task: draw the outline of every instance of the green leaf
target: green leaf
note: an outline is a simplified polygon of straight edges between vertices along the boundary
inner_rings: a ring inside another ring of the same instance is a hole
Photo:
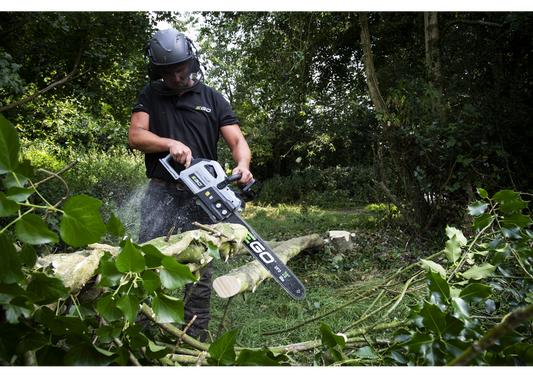
[[[18,188],[23,186],[27,184],[29,182],[27,178],[23,175],[19,173],[13,172],[8,172],[2,182],[2,184],[7,188],[18,187]]]
[[[456,235],[455,234],[452,238],[447,241],[446,240],[446,245],[444,251],[445,254],[448,259],[449,260],[453,262],[457,261],[460,257],[462,252],[461,246],[463,246],[461,241],[460,241]]]
[[[484,213],[488,206],[488,204],[482,201],[477,201],[468,206],[468,214],[472,216],[479,216]]]
[[[21,217],[17,222],[15,226],[15,232],[20,241],[26,244],[36,245],[50,243],[57,243],[59,240],[55,233],[49,230],[45,222],[37,215],[29,213]]]
[[[130,294],[126,294],[118,299],[116,303],[116,307],[118,307],[124,314],[130,323],[134,323],[137,315],[139,311],[139,299],[135,296]]]
[[[80,318],[72,316],[56,316],[50,327],[50,331],[55,335],[60,336],[76,333],[84,333],[88,332],[88,328],[85,324]]]
[[[378,354],[374,351],[372,347],[368,346],[366,346],[361,348],[360,348],[354,353],[358,356],[362,358],[371,359],[377,359],[379,358],[379,354]]]
[[[0,192],[0,217],[8,217],[14,214],[20,209],[20,205],[16,202],[10,199],[11,198],[6,198],[5,194],[2,192]]]
[[[208,241],[206,245],[207,247],[208,255],[213,258],[216,259],[220,260],[220,254],[219,249],[212,241]]]
[[[112,363],[116,356],[112,356],[106,355],[98,350],[94,345],[88,344],[84,342],[74,346],[69,349],[66,354],[64,358],[64,362],[66,366],[86,366],[90,367],[99,366],[106,366]]]
[[[113,212],[112,211],[110,218],[107,223],[106,226],[107,231],[113,234],[113,235],[121,238],[125,236],[126,230],[124,226],[120,220],[115,216]]]
[[[29,318],[34,311],[34,307],[33,304],[28,303],[28,298],[21,296],[12,299],[7,303],[3,303],[3,307],[5,311],[5,317],[9,323],[15,324],[19,322],[19,318],[22,314],[25,318]]]
[[[65,203],[63,216],[60,225],[60,236],[64,242],[74,247],[78,247],[93,243],[98,242],[107,231],[106,227],[102,220],[99,210],[102,203],[101,201],[84,195],[80,195],[72,197]]]
[[[8,198],[17,202],[23,202],[35,192],[35,191],[36,190],[27,188],[19,187],[9,187],[7,191],[7,196]]]
[[[333,333],[331,329],[327,324],[323,323],[321,323],[320,332],[321,330],[322,338],[322,345],[326,347],[327,348],[332,348],[338,345],[342,348],[346,347],[345,346],[345,337],[341,335],[337,335]]]
[[[147,356],[153,359],[160,359],[171,353],[172,353],[172,349],[168,348],[170,347],[159,346],[151,342],[149,342],[148,347],[146,351]]]
[[[478,283],[472,283],[465,287],[461,292],[459,296],[463,300],[468,303],[484,300],[490,296],[492,292],[492,287]]]
[[[533,224],[533,222],[530,217],[530,216],[523,215],[518,213],[512,213],[512,214],[505,216],[502,221],[507,225],[510,226],[514,225],[515,226],[522,228],[527,227],[532,224]]]
[[[452,306],[454,309],[454,316],[459,319],[466,320],[466,319],[470,319],[470,315],[468,303],[464,300],[463,299],[458,297],[454,297],[453,299],[452,297]]]
[[[477,280],[493,275],[491,274],[495,271],[496,267],[488,263],[486,263],[481,266],[474,266],[462,274],[465,279],[472,279]]]
[[[152,293],[159,288],[161,284],[159,276],[154,272],[150,270],[146,270],[142,275],[142,284],[144,288],[147,292]]]
[[[506,213],[517,212],[527,207],[527,202],[520,199],[519,194],[511,190],[504,190],[495,194],[492,199],[500,204],[498,208],[501,211]]]
[[[196,282],[197,280],[191,272],[189,267],[185,265],[180,264],[172,257],[166,257],[162,259],[162,264],[163,268],[160,272],[160,277],[161,283],[165,288],[172,289],[176,289],[181,287],[189,283]]]
[[[450,297],[450,289],[448,284],[446,280],[439,274],[438,274],[431,271],[426,274],[426,280],[430,291],[431,301],[434,301],[440,304],[444,304]]]
[[[17,345],[16,350],[17,354],[22,355],[28,351],[36,351],[50,344],[50,341],[46,337],[41,334],[37,333],[30,333],[24,337],[21,342]]]
[[[116,307],[116,301],[114,296],[110,293],[105,293],[96,303],[96,308],[100,314],[107,322],[111,322],[119,319],[123,316],[121,310]]]
[[[13,244],[4,233],[0,233],[0,278],[2,283],[7,284],[17,283],[25,280],[25,276],[22,270],[22,262]]]
[[[166,295],[161,292],[156,292],[156,295],[153,300],[153,310],[157,317],[158,323],[174,323],[185,324],[184,317],[184,309],[183,300]]]
[[[101,275],[101,280],[96,287],[113,287],[119,284],[121,277],[122,279],[123,273],[117,270],[116,261],[101,261],[101,266],[98,270]]]
[[[411,353],[418,355],[425,355],[428,349],[432,346],[433,342],[433,338],[428,334],[417,332],[412,335],[410,340],[406,342],[400,345],[404,347]]]
[[[236,343],[236,336],[239,329],[236,329],[231,331],[227,332],[223,335],[217,340],[211,344],[209,348],[209,353],[212,359],[208,359],[208,363],[213,366],[227,366],[234,365],[235,361],[236,355],[234,347]]]
[[[288,359],[285,355],[281,355],[275,356],[272,351],[266,350],[259,350],[255,351],[244,349],[240,353],[236,363],[239,366],[288,366],[288,363],[280,363],[280,361],[287,361]]]
[[[146,262],[146,266],[149,268],[157,268],[161,266],[162,264],[162,259],[166,257],[166,255],[162,254],[155,246],[148,244],[141,246],[141,250],[144,254]]]
[[[487,191],[481,188],[478,188],[477,191],[481,198],[486,199],[488,198],[488,194]]]
[[[485,213],[477,217],[473,217],[473,224],[470,228],[476,231],[479,231],[490,225],[494,220],[496,216]]]
[[[128,240],[127,240],[126,244],[120,251],[117,257],[116,264],[117,270],[124,273],[129,272],[139,273],[145,271],[145,259],[138,249]]]
[[[39,299],[35,303],[39,305],[47,305],[56,302],[58,299],[69,296],[69,292],[61,280],[55,277],[50,277],[43,273],[31,273],[32,280],[27,287],[27,291],[35,294]]]
[[[33,268],[37,260],[37,255],[35,249],[30,245],[26,245],[21,251],[19,254],[20,259],[22,263],[26,265],[26,267],[31,268]]]
[[[446,272],[444,268],[440,265],[434,262],[429,260],[422,259],[420,260],[421,264],[421,267],[427,272],[431,271],[440,274],[444,279],[446,275]]]
[[[51,345],[49,345],[44,347],[38,351],[36,353],[37,362],[39,366],[65,366],[63,361],[67,351],[60,347],[58,347]]]
[[[7,120],[4,116],[0,114],[0,174],[4,174],[9,172],[18,170],[19,160],[18,162],[20,146],[18,134],[12,123]]]
[[[451,239],[455,236],[461,247],[462,246],[466,246],[467,244],[467,240],[465,236],[463,235],[462,231],[457,229],[453,227],[447,226],[446,228],[446,232],[447,236]]]

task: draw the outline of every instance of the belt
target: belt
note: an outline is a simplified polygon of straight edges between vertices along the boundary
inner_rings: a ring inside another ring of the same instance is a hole
[[[186,191],[188,190],[186,185],[182,183],[178,182],[170,182],[163,180],[155,178],[153,179],[152,180],[152,184],[153,183],[160,186],[167,186],[167,187],[172,189],[176,189],[179,191]]]

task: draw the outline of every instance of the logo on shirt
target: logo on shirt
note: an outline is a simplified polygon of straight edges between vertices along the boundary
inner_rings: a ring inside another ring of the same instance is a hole
[[[211,111],[211,109],[207,107],[203,106],[198,106],[197,105],[196,110],[204,111],[208,113],[212,112]]]

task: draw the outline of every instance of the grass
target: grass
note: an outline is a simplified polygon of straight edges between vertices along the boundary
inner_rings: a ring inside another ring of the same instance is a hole
[[[328,230],[346,230],[355,233],[356,243],[352,250],[340,254],[328,244],[319,252],[304,251],[287,264],[304,284],[307,291],[306,297],[300,301],[294,300],[272,280],[260,285],[256,291],[245,296],[236,296],[232,301],[223,332],[239,328],[237,339],[239,345],[245,347],[256,347],[291,344],[320,338],[320,326],[323,321],[336,333],[351,325],[363,315],[369,306],[368,300],[352,304],[324,318],[294,330],[273,335],[262,334],[292,327],[326,313],[359,295],[375,294],[379,285],[398,268],[414,261],[421,256],[432,253],[419,244],[410,243],[395,224],[395,219],[382,210],[377,210],[375,206],[338,211],[308,207],[283,205],[262,207],[249,205],[241,216],[266,240],[284,240],[308,234],[319,234],[326,238]],[[216,338],[228,301],[218,297],[212,292],[210,332]],[[217,260],[214,265],[214,279],[252,260],[251,255],[230,260],[226,263]],[[385,296],[373,305],[375,309],[388,300]],[[405,309],[398,308],[397,316],[404,315]],[[384,227],[377,231],[382,226],[389,224],[389,228]]]

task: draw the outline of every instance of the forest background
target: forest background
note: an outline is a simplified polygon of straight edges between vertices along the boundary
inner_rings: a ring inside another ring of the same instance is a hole
[[[105,221],[120,208],[134,209],[146,183],[141,154],[128,148],[127,135],[131,110],[141,89],[148,83],[143,48],[162,20],[185,32],[198,30],[195,46],[206,73],[206,82],[226,96],[240,121],[240,126],[252,150],[251,170],[264,187],[255,209],[261,218],[274,206],[297,205],[303,224],[314,209],[357,209],[375,203],[385,213],[379,225],[396,230],[413,242],[444,240],[447,224],[464,230],[473,221],[467,205],[478,200],[481,187],[489,198],[506,189],[528,196],[533,186],[530,153],[532,141],[532,81],[533,14],[526,12],[214,12],[179,14],[168,12],[1,12],[0,17],[0,113],[16,126],[22,146],[22,155],[35,166],[55,173],[79,158],[78,165],[62,174],[73,195],[86,194],[104,201],[103,214]],[[52,202],[59,202],[64,193],[60,182],[51,181],[39,189]],[[229,170],[233,165],[228,150],[220,142],[219,161]],[[41,245],[43,254],[67,249],[67,245]],[[135,220],[126,215],[121,219],[135,237]],[[60,223],[52,216],[49,220],[52,228]]]

